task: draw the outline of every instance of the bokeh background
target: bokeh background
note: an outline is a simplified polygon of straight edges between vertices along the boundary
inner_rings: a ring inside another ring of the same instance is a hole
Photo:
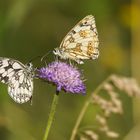
[[[120,74],[126,76],[134,76],[140,83],[140,42],[139,38],[140,34],[140,15],[139,0],[94,0],[18,0],[0,0],[0,57],[8,57],[16,59],[24,63],[28,63],[33,58],[40,55],[43,55],[48,52],[59,46],[63,38],[72,27],[80,20],[87,15],[91,14],[95,16],[97,28],[99,34],[100,46],[100,56],[98,60],[94,61],[86,61],[84,65],[78,67],[83,70],[84,76],[86,80],[87,94],[86,96],[61,93],[54,122],[49,136],[49,140],[67,140],[70,138],[72,130],[78,115],[84,103],[97,86],[107,77],[111,74]],[[7,93],[7,86],[3,84],[0,84],[0,140],[41,140],[44,134],[51,103],[55,92],[55,87],[39,80],[35,78],[34,85],[33,104],[28,103],[21,105],[17,104],[11,99]],[[114,126],[114,129],[118,128],[121,133],[121,137],[117,140],[140,140],[140,112],[139,108],[140,104],[140,99],[135,99],[125,98],[126,105],[124,104],[126,112],[122,118],[122,120],[117,122]],[[48,63],[54,60],[54,56],[50,53],[46,58],[46,62]],[[39,67],[43,65],[38,58],[33,63],[35,67]],[[87,116],[85,121],[89,122]],[[91,119],[92,114],[88,117]]]

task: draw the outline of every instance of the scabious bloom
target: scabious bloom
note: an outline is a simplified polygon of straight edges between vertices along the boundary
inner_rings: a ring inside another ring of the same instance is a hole
[[[58,92],[62,90],[66,91],[67,92],[76,93],[80,93],[85,94],[85,90],[86,90],[85,86],[81,77],[81,74],[78,69],[71,65],[64,62],[56,61],[55,61],[51,63],[46,67],[40,68],[38,71],[38,77],[42,79],[46,80],[56,85],[57,86],[57,90]]]

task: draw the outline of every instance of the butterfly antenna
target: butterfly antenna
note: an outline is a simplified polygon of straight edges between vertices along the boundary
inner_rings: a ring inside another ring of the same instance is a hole
[[[47,54],[48,56],[51,52],[52,51],[48,51],[46,54],[41,57],[41,63],[47,56]]]
[[[31,59],[30,60],[28,63],[30,63],[36,60],[37,59],[43,57],[39,55],[39,56],[34,57]]]
[[[41,61],[43,61],[48,54],[50,54],[51,51],[48,52],[44,55],[43,56],[41,55],[34,57],[31,59],[30,59],[28,63],[30,63],[34,61],[39,58],[41,58]]]

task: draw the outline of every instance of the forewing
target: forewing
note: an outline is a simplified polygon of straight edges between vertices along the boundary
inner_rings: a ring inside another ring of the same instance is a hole
[[[26,71],[22,70],[21,70],[17,72],[11,79],[8,85],[8,92],[11,97],[15,102],[20,103],[24,103],[30,100],[31,100],[32,95],[33,91],[33,79],[27,75]]]
[[[14,74],[18,71],[22,69],[24,69],[24,65],[18,61],[8,58],[6,58],[0,57],[0,81],[3,83],[8,83]]]
[[[15,102],[20,103],[24,103],[31,99],[33,90],[33,77],[31,73],[25,68],[25,65],[18,61],[10,58],[6,58],[0,57],[0,80],[3,84],[4,83],[8,84],[8,92],[9,94]]]
[[[69,54],[69,58],[82,59],[95,59],[97,58],[99,54],[98,47],[99,43],[97,29],[96,30],[95,20],[93,16],[92,15],[88,15],[90,16],[87,16],[78,23],[66,36],[63,40],[60,46],[60,48],[62,51],[67,53],[68,56]]]

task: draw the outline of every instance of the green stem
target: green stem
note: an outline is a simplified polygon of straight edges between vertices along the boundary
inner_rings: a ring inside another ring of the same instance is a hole
[[[81,121],[82,121],[86,111],[87,111],[87,109],[89,106],[91,102],[93,94],[97,94],[102,88],[106,82],[107,82],[111,79],[112,75],[110,76],[101,83],[95,90],[91,95],[90,97],[85,103],[79,115],[75,125],[72,131],[72,134],[70,140],[75,140],[78,129],[81,123]]]
[[[86,101],[84,106],[83,107],[81,112],[76,122],[76,123],[72,132],[72,136],[71,136],[70,140],[74,140],[76,136],[77,132],[78,129],[80,124],[87,109],[90,103],[89,101]]]
[[[43,140],[47,140],[50,130],[52,123],[54,119],[55,111],[56,113],[56,108],[58,101],[58,96],[59,98],[58,94],[55,94],[53,100],[51,107],[51,108],[48,120],[45,132]]]

